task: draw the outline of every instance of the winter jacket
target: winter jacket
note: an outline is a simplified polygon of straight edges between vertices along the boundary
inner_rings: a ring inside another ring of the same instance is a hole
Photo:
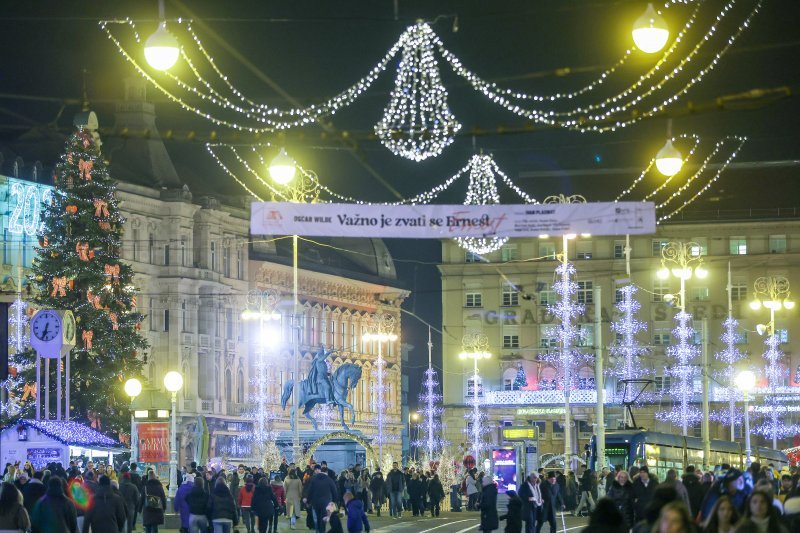
[[[298,479],[287,478],[284,482],[284,490],[287,509],[287,513],[289,507],[294,507],[295,513],[299,514],[301,506],[302,496],[302,482]]]
[[[445,493],[441,481],[436,479],[432,479],[429,483],[427,492],[431,502],[436,503],[441,501],[445,497]]]
[[[94,495],[92,504],[86,511],[83,523],[82,532],[89,533],[90,528],[93,533],[118,533],[123,531],[126,519],[126,511],[123,499],[112,491],[110,486],[99,486]]]
[[[505,520],[506,522],[505,533],[521,533],[522,529],[522,508],[523,502],[518,496],[514,495],[515,496],[509,496],[507,504],[507,513],[499,517],[499,520]]]
[[[207,515],[208,503],[208,494],[202,487],[193,486],[186,496],[186,502],[189,509],[189,513],[193,515]]]
[[[355,533],[363,531],[369,532],[371,528],[366,514],[364,511],[363,502],[358,498],[354,498],[347,503],[347,529],[348,533]]]
[[[279,507],[283,507],[286,501],[284,488],[284,484],[278,480],[274,480],[271,484],[271,487],[276,498]]]
[[[46,494],[35,504],[31,520],[33,533],[77,533],[77,514],[74,504],[66,497],[60,480],[54,477],[54,483],[49,483]]]
[[[638,476],[632,483],[632,489],[634,501],[634,515],[637,522],[645,519],[645,513],[658,483],[654,478],[650,477],[646,487],[644,483]]]
[[[166,497],[163,486],[158,479],[148,479],[144,484],[142,495],[142,526],[149,526],[164,525],[164,512],[166,508]],[[160,503],[160,507],[152,507],[148,506],[148,496],[153,496],[157,497]]]
[[[634,501],[632,484],[628,481],[623,485],[615,480],[612,484],[606,496],[612,500],[617,508],[625,519],[627,525],[630,527],[634,524]]]
[[[254,483],[250,482],[245,484],[244,486],[240,488],[237,500],[237,503],[240,508],[250,508],[252,504],[253,495],[256,487]]]
[[[132,481],[132,480],[123,476],[120,483],[120,494],[122,497],[126,507],[126,513],[130,520],[132,518],[138,509],[140,501],[140,491]]]
[[[31,526],[30,518],[27,511],[23,505],[18,503],[14,503],[5,514],[0,514],[0,531],[7,530],[16,530],[27,531]]]
[[[401,492],[404,490],[406,483],[405,477],[401,471],[396,469],[392,469],[388,474],[386,478],[386,484],[390,492]]]
[[[374,502],[382,502],[385,498],[384,494],[385,482],[381,473],[375,473],[372,477],[369,488]]]
[[[476,485],[476,479],[470,474],[465,477],[466,493],[469,496],[478,492],[478,488]]]
[[[180,515],[181,523],[181,527],[188,529],[189,525],[190,511],[188,502],[186,498],[194,487],[192,482],[187,482],[181,484],[176,493],[173,503],[174,511]]]
[[[46,486],[39,480],[34,478],[27,482],[23,487],[21,491],[23,498],[23,504],[29,515],[31,514],[35,505],[40,498],[46,494]]]
[[[274,515],[277,504],[277,501],[273,492],[269,486],[259,485],[255,489],[252,499],[251,512],[255,513],[260,519],[265,519]]]
[[[591,471],[587,469],[583,473],[579,480],[580,486],[580,492],[589,492],[592,490],[593,478],[592,480],[593,475]]]
[[[338,513],[333,513],[328,517],[328,521],[330,528],[327,533],[344,533],[342,527],[341,521]]]
[[[693,473],[682,475],[682,481],[687,491],[689,500],[690,511],[692,518],[696,517],[700,510],[703,498],[705,494],[705,489],[699,477]]]
[[[232,496],[228,487],[223,484],[215,484],[214,488],[209,498],[208,502],[207,515],[210,520],[225,519],[232,520],[234,525],[238,525],[238,513]]]
[[[336,484],[329,476],[323,473],[317,473],[311,479],[308,489],[308,499],[312,507],[317,508],[324,508],[328,503],[338,501],[338,496]]]
[[[482,531],[493,531],[499,528],[499,522],[497,510],[497,498],[498,492],[495,483],[490,483],[482,488],[480,508],[480,522],[479,529]]]

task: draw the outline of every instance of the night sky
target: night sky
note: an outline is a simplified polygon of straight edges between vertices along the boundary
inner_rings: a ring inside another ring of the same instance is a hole
[[[224,48],[233,48],[264,76],[306,106],[340,92],[365,74],[413,21],[424,18],[470,70],[501,85],[537,94],[582,87],[630,47],[630,25],[644,11],[645,2],[621,0],[453,1],[399,0],[396,20],[392,0],[334,1],[166,1],[166,18],[193,17],[202,41],[236,86],[257,101],[281,107],[292,105]],[[557,193],[586,195],[589,200],[610,200],[632,181],[664,142],[667,120],[659,116],[614,133],[586,133],[529,127],[526,121],[493,104],[459,78],[440,60],[442,78],[450,93],[450,108],[463,126],[460,136],[440,157],[417,164],[394,156],[371,137],[372,127],[380,118],[394,81],[394,62],[365,96],[327,120],[334,131],[324,136],[316,124],[265,139],[282,144],[304,166],[315,170],[323,183],[339,192],[372,201],[397,200],[381,180],[407,197],[433,187],[460,169],[477,150],[493,154],[500,167],[526,191],[538,198]],[[798,68],[800,1],[767,0],[749,28],[710,74],[674,107],[673,133],[699,133],[707,145],[726,135],[746,135],[749,139],[736,161],[761,163],[726,173],[694,208],[702,210],[750,207],[797,207],[799,167],[769,168],[764,162],[800,160],[797,92],[800,88]],[[113,126],[114,102],[122,97],[122,78],[137,75],[96,24],[101,19],[130,17],[138,21],[144,38],[155,28],[156,1],[6,1],[0,20],[0,144],[13,145],[18,137],[33,128],[51,127],[66,133],[81,102],[82,70],[87,69],[87,94],[103,128]],[[166,142],[180,175],[195,193],[242,194],[242,190],[215,165],[200,142],[213,130],[223,137],[232,132],[204,122],[151,91],[148,98],[156,103],[159,130],[175,129],[175,138]],[[440,259],[439,242],[388,241],[403,285],[414,292],[404,307],[440,328],[441,298],[435,263]],[[416,346],[408,367],[414,384],[427,360],[427,328],[405,315],[404,340]],[[720,35],[729,35],[756,2],[739,0],[720,26]],[[698,18],[696,37],[727,2],[706,0]],[[666,15],[673,33],[687,17],[693,4],[670,7]],[[630,63],[627,79],[632,81],[654,61],[638,54]],[[466,184],[465,180],[440,200],[449,203],[462,203]],[[730,96],[757,89],[786,88],[753,99]],[[686,101],[696,102],[701,111],[686,114]],[[553,72],[566,66],[579,73],[559,76]],[[706,64],[714,55],[701,52],[696,63]],[[436,359],[440,360],[438,336],[434,336]],[[186,140],[187,131],[195,131],[195,141]],[[458,32],[453,32],[454,15],[458,15]],[[252,142],[244,135],[237,142]]]

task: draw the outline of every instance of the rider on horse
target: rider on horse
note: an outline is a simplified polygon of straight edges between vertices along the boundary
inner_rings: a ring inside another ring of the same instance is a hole
[[[333,393],[333,389],[326,359],[333,351],[325,351],[323,344],[320,344],[320,348],[315,354],[307,379],[310,394],[320,397],[325,400],[319,403],[335,404]]]

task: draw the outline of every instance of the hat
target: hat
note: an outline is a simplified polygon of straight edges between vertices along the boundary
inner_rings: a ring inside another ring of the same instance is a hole
[[[743,475],[743,472],[735,468],[730,468],[725,474],[722,478],[721,482],[722,486],[733,481],[734,481]]]

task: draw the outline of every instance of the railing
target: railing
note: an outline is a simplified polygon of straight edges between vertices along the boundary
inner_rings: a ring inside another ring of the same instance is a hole
[[[684,221],[701,222],[715,220],[730,220],[734,221],[744,219],[775,219],[800,218],[800,208],[794,207],[792,208],[771,208],[737,209],[701,210],[689,210],[683,211],[671,218],[669,222]]]

